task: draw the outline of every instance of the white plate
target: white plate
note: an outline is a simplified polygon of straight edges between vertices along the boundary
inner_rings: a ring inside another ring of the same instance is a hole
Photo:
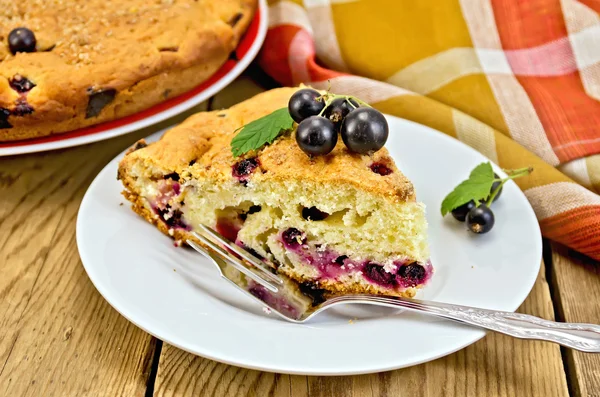
[[[483,331],[447,321],[390,309],[367,307],[326,312],[308,324],[297,325],[263,313],[262,308],[219,278],[214,268],[192,250],[173,247],[173,242],[132,212],[119,194],[122,188],[116,177],[119,156],[107,165],[90,186],[81,204],[77,224],[77,241],[83,264],[97,289],[114,308],[139,327],[166,342],[193,353],[229,364],[274,372],[319,375],[337,375],[379,372],[426,362],[461,349],[484,336]],[[475,236],[450,216],[442,218],[438,209],[443,197],[470,172],[474,166],[488,159],[455,139],[427,127],[388,115],[391,133],[387,146],[399,167],[415,183],[418,199],[426,203],[432,259],[436,271],[430,285],[419,294],[422,298],[486,308],[513,311],[523,302],[536,280],[542,256],[541,234],[534,213],[523,194],[513,182],[507,183],[499,201],[494,204],[496,224],[490,234]]]
[[[30,140],[10,142],[0,142],[0,157],[5,156],[53,150],[86,144],[103,140],[126,134],[157,123],[183,112],[205,101],[223,89],[244,71],[256,56],[264,41],[268,25],[268,8],[265,0],[259,0],[259,6],[251,24],[241,40],[235,52],[238,60],[229,59],[213,76],[188,92],[135,114],[119,119],[87,127],[74,131]]]

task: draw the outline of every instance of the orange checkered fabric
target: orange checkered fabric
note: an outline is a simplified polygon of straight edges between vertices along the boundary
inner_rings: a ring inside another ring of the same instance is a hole
[[[356,95],[382,111],[432,127],[456,138],[476,149],[503,168],[510,169],[533,166],[535,173],[516,181],[529,200],[538,218],[543,235],[596,259],[600,259],[600,94],[600,2],[596,0],[418,0],[319,0],[289,1],[270,1],[269,30],[259,60],[265,71],[283,85],[307,84],[324,90],[331,82],[331,91]]]

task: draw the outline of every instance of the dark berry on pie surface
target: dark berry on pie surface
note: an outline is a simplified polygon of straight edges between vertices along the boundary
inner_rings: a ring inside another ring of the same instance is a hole
[[[282,239],[288,246],[293,247],[301,245],[306,243],[306,238],[305,234],[296,228],[287,228],[282,234]]]
[[[232,175],[240,181],[240,183],[246,183],[248,179],[250,174],[259,166],[259,162],[257,158],[248,158],[240,161],[236,163],[232,166]]]
[[[34,108],[28,103],[27,102],[26,98],[21,97],[23,98],[19,98],[16,102],[15,107],[12,112],[13,115],[18,116],[24,116],[30,114],[34,112]]]
[[[461,222],[464,222],[469,211],[474,207],[475,207],[475,202],[472,200],[458,207],[451,211],[452,216],[457,220]]]
[[[309,208],[304,207],[302,210],[302,217],[306,220],[314,221],[318,221],[326,219],[329,215],[328,213],[320,211],[317,207],[314,206]]]
[[[136,142],[133,147],[130,148],[127,153],[130,153],[146,147],[147,145],[146,141],[142,139]]]
[[[371,164],[370,168],[373,172],[382,176],[390,175],[393,171],[388,167],[384,164],[377,162],[375,162]]]
[[[477,207],[472,208],[468,213],[466,219],[467,225],[469,230],[477,234],[483,234],[489,232],[493,227],[495,222],[495,218],[493,213],[491,209],[484,204],[482,204]]]
[[[340,131],[343,119],[347,116],[347,114],[359,107],[359,104],[355,101],[351,99],[339,98],[335,98],[324,111],[323,116],[333,122],[335,126],[336,131]]]
[[[361,107],[353,111],[346,116],[343,122],[341,130],[341,134],[343,141],[349,150],[356,153],[363,154],[379,151],[385,144],[389,134],[389,128],[386,120],[382,113],[372,108]]]
[[[333,123],[329,120],[323,117],[317,116],[310,116],[302,121],[298,126],[295,137],[298,145],[307,155],[325,155],[329,153],[335,148],[338,138],[338,134]]]
[[[423,266],[420,265],[415,262],[407,265],[401,266],[398,270],[398,275],[408,284],[413,287],[417,285],[422,283],[425,278],[426,272]]]
[[[36,86],[35,84],[26,78],[18,74],[14,76],[9,80],[9,84],[11,88],[20,93],[28,92],[29,91]]]
[[[228,24],[233,27],[240,21],[243,16],[243,13],[237,13],[229,20]]]
[[[318,115],[324,107],[325,103],[322,99],[320,93],[312,89],[302,89],[295,92],[291,97],[288,104],[288,108],[291,118],[298,123],[311,116]]]
[[[28,53],[36,51],[36,43],[37,43],[35,35],[30,29],[23,27],[13,29],[9,34],[8,37],[9,48],[12,54],[15,54],[19,52],[28,52]]]
[[[89,118],[98,116],[104,107],[111,103],[114,99],[117,93],[115,89],[105,89],[96,91],[94,90],[88,90],[88,103],[86,111],[86,118]]]
[[[8,118],[11,114],[10,110],[5,108],[0,108],[0,127],[1,129],[12,128],[13,126],[8,122]]]
[[[390,286],[395,285],[396,281],[395,275],[386,271],[383,266],[373,263],[369,263],[365,265],[363,271],[363,275],[369,280],[378,284],[385,286]]]

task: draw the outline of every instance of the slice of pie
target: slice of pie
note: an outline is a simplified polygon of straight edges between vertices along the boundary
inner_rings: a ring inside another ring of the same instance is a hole
[[[413,185],[397,168],[385,148],[370,156],[350,153],[340,139],[333,152],[325,156],[309,158],[297,145],[292,132],[283,135],[272,144],[244,157],[234,158],[229,144],[240,126],[286,106],[294,88],[281,88],[260,94],[227,110],[199,113],[166,133],[159,142],[147,145],[139,141],[120,163],[119,176],[125,187],[124,195],[133,205],[133,210],[179,242],[192,238],[189,233],[198,224],[207,225],[259,257],[266,258],[284,274],[300,283],[303,290],[315,290],[333,293],[380,293],[412,297],[430,278],[433,270],[429,260],[424,205],[416,201]]]

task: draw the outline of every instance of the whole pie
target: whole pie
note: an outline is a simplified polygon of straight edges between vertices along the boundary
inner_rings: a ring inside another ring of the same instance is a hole
[[[64,132],[126,116],[188,91],[207,79],[225,63],[250,23],[256,8],[256,0],[84,0],[31,0],[20,2],[0,0],[0,141],[26,139]]]
[[[263,93],[229,109],[196,114],[168,132],[158,142],[148,145],[140,141],[121,161],[118,175],[125,187],[124,195],[131,202],[134,210],[165,233],[180,241],[194,239],[190,232],[201,224],[208,226],[273,266],[279,271],[299,283],[304,291],[336,293],[381,293],[410,297],[430,279],[433,270],[429,258],[424,205],[416,201],[413,185],[398,169],[385,148],[371,154],[352,154],[340,141],[329,155],[309,157],[296,144],[293,131],[285,133],[271,144],[237,158],[232,155],[231,141],[240,127],[287,105],[295,88],[280,88]]]

